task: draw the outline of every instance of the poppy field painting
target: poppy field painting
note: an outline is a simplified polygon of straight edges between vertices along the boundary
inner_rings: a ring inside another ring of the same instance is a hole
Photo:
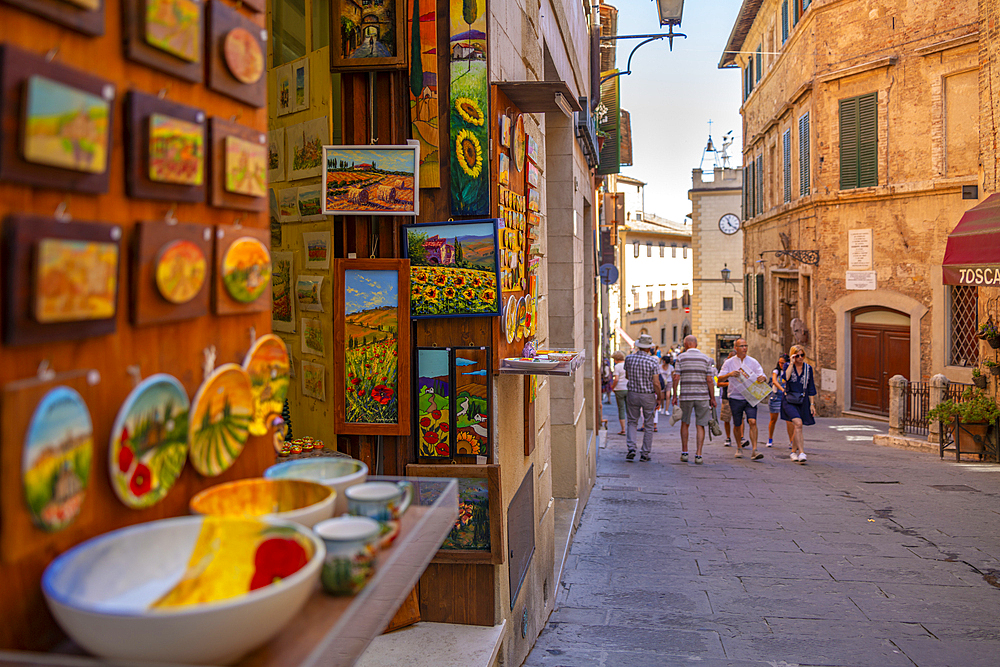
[[[451,457],[452,447],[450,398],[451,396],[450,352],[447,348],[417,348],[416,382],[418,395],[417,406],[417,454],[422,457]]]

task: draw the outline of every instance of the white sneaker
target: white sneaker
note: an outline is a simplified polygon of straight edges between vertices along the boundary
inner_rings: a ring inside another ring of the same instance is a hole
[[[798,462],[801,463],[805,463],[807,460],[807,456],[804,452],[799,454],[798,458]]]
[[[797,452],[793,452],[789,454],[789,457],[791,461],[799,461]]]

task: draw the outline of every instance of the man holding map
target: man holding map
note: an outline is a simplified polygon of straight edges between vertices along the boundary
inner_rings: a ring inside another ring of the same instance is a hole
[[[740,443],[745,447],[749,444],[743,440],[743,416],[747,419],[752,460],[762,460],[763,454],[757,452],[757,404],[769,395],[771,390],[763,369],[759,362],[747,354],[748,346],[745,339],[739,338],[734,345],[736,356],[727,359],[719,373],[719,380],[729,380],[729,402],[737,445],[735,458],[742,458]]]

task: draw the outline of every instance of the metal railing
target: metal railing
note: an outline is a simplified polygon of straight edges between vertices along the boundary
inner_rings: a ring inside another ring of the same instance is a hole
[[[929,410],[930,396],[930,387],[928,382],[910,382],[903,387],[903,408],[899,426],[906,432],[919,435],[929,435],[929,425],[927,421],[927,414]]]

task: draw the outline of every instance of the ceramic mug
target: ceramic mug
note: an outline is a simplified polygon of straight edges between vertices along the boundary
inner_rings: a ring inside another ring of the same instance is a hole
[[[361,590],[374,573],[375,565],[376,546],[381,530],[381,525],[376,521],[366,517],[345,516],[322,521],[313,527],[314,532],[324,541],[326,553],[321,572],[321,580],[324,590],[333,595],[353,595]]]
[[[350,487],[344,492],[347,498],[349,514],[356,516],[365,516],[383,522],[398,520],[410,506],[413,496],[413,484],[405,480],[394,483],[390,482],[368,482]]]

